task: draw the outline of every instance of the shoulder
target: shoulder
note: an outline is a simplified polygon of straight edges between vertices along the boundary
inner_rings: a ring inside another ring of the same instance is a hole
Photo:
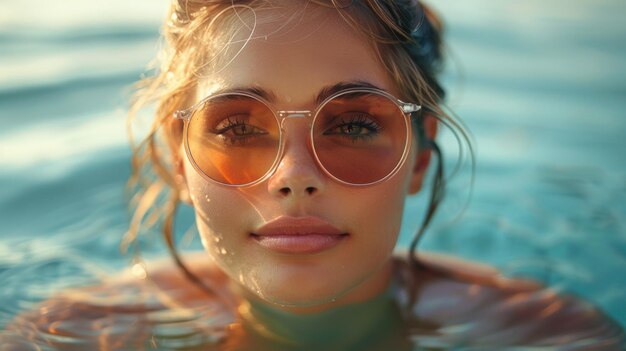
[[[224,330],[234,319],[234,312],[224,300],[230,298],[224,294],[220,296],[211,296],[187,279],[169,258],[139,266],[134,266],[95,285],[62,291],[30,310],[25,311],[13,318],[0,335],[0,344],[21,349],[29,345],[53,345],[60,349],[81,345],[80,349],[98,349],[103,345],[115,345],[114,349],[142,349],[150,341],[145,337],[153,337],[164,330],[174,333],[193,329],[195,334],[192,340],[200,345],[209,344],[219,337],[215,330]],[[194,258],[190,264],[203,281],[217,288],[221,285],[226,285],[224,274],[210,262]]]
[[[558,293],[534,281],[506,278],[495,268],[439,254],[420,253],[419,258],[423,268],[413,268],[403,257],[407,257],[406,253],[401,253],[395,258],[396,273],[404,294],[404,306],[409,314],[422,325],[429,325],[451,344],[458,342],[486,345],[516,346],[555,345],[566,343],[571,346],[601,345],[597,350],[616,350],[625,345],[626,337],[622,328],[592,305],[570,295]]]

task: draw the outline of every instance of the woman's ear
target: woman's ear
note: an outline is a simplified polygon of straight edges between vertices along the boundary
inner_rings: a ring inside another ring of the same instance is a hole
[[[187,182],[184,163],[186,158],[185,150],[182,142],[182,138],[184,126],[181,120],[170,119],[169,123],[166,123],[164,130],[165,130],[165,135],[172,157],[172,161],[175,190],[178,192],[180,201],[188,205],[192,205],[190,194]]]
[[[409,186],[409,194],[415,194],[421,190],[426,172],[430,163],[432,152],[431,150],[423,140],[417,140],[418,144],[418,148]],[[431,114],[425,111],[423,119],[424,136],[429,140],[434,140],[436,136],[438,127],[438,119]]]
[[[184,162],[184,153],[180,150],[176,155],[173,164],[174,170],[174,178],[179,195],[180,200],[188,205],[192,206],[192,203],[189,191],[188,185],[186,180]]]

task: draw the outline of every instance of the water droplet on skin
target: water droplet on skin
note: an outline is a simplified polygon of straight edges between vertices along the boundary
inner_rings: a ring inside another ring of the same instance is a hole
[[[206,248],[209,247],[208,243],[207,238],[201,235],[200,234],[200,239],[203,246],[204,247]]]
[[[222,255],[226,255],[227,254],[227,250],[225,248],[221,248],[220,251],[220,252]]]
[[[216,236],[215,238],[214,236],[214,242],[219,243],[221,239],[221,238]]]
[[[208,194],[205,194],[205,199],[208,203],[209,202],[211,201]]]

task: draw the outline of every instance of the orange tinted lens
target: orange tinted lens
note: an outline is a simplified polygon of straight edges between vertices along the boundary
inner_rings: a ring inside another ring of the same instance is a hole
[[[313,128],[313,137],[314,149],[321,164],[326,170],[340,180],[354,184],[366,184],[378,181],[389,175],[401,161],[404,153],[407,139],[407,125],[404,115],[397,104],[385,96],[374,93],[355,92],[341,95],[325,104],[316,116]]]
[[[276,160],[279,149],[279,127],[276,119],[271,111],[265,104],[258,100],[244,95],[230,94],[215,97],[209,100],[196,110],[190,120],[187,133],[189,150],[193,161],[202,172],[212,179],[225,184],[240,185],[251,183],[263,177],[270,169]]]

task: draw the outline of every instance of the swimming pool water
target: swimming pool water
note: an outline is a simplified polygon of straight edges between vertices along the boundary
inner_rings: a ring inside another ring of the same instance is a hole
[[[449,105],[466,122],[476,141],[477,168],[471,201],[459,218],[468,190],[467,166],[454,179],[446,202],[420,248],[445,252],[495,265],[507,274],[534,277],[551,286],[589,299],[626,327],[626,164],[624,154],[626,147],[626,26],[622,21],[626,3],[618,0],[524,1],[477,0],[470,2],[429,1],[445,18],[451,58],[443,78],[449,91]],[[64,287],[85,284],[127,266],[128,258],[120,255],[118,246],[128,223],[123,187],[129,174],[129,152],[125,131],[125,112],[132,82],[137,80],[156,51],[159,25],[166,3],[149,0],[98,3],[67,0],[62,10],[52,2],[32,0],[0,3],[0,115],[0,329],[15,315]],[[400,245],[406,246],[421,217],[424,195],[409,199]],[[164,245],[155,238],[145,249],[148,256],[162,255]],[[181,230],[192,224],[189,208],[181,213]],[[454,143],[444,134],[444,148],[449,156],[454,153]]]

